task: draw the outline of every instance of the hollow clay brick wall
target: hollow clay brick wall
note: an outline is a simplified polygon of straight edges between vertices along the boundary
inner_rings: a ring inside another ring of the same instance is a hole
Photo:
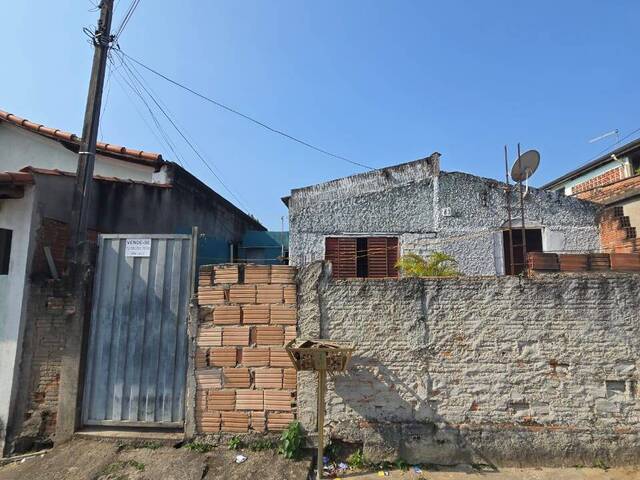
[[[199,273],[198,301],[200,312],[200,319],[196,341],[196,421],[198,433],[232,432],[236,433],[274,431],[281,431],[295,418],[296,372],[284,348],[287,343],[296,337],[296,303],[295,266],[231,265],[202,266]]]

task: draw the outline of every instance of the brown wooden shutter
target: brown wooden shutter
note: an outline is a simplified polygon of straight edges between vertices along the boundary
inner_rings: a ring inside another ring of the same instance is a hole
[[[356,277],[356,256],[357,242],[356,238],[345,238],[327,237],[325,240],[325,260],[331,261],[332,265],[333,275],[336,278],[349,278]]]
[[[398,277],[397,270],[395,267],[398,257],[398,239],[395,237],[370,237],[368,240],[368,277],[373,278]]]

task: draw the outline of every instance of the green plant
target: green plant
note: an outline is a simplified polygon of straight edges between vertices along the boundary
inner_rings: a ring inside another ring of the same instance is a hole
[[[248,448],[252,451],[260,451],[269,450],[275,448],[275,445],[273,441],[266,439],[259,439],[249,443]]]
[[[347,457],[346,462],[351,468],[363,468],[366,464],[366,462],[362,450],[359,449]]]
[[[240,438],[237,436],[232,436],[228,441],[228,448],[231,450],[238,450],[241,446],[242,442]]]
[[[404,471],[408,471],[409,469],[409,465],[406,461],[401,458],[400,458],[396,460],[395,465],[396,468],[401,470]]]
[[[297,420],[289,424],[286,430],[283,431],[280,440],[278,452],[286,458],[291,459],[297,457],[302,443],[302,429],[300,424]]]
[[[98,477],[105,476],[112,478],[120,479],[129,478],[124,475],[118,475],[117,473],[129,466],[139,471],[144,471],[145,467],[144,463],[134,460],[128,460],[122,461],[114,462],[105,466],[98,475]]]
[[[396,268],[398,268],[404,276],[413,277],[447,277],[460,275],[455,258],[442,252],[433,252],[426,259],[416,254],[411,253],[402,256],[396,264]]]
[[[636,168],[634,172],[635,172],[636,175],[640,175],[640,166]]]
[[[206,443],[204,443],[195,441],[187,444],[183,447],[188,450],[199,453],[205,453],[211,451],[214,447],[213,445]]]
[[[602,459],[599,458],[595,460],[593,464],[593,468],[597,468],[605,470],[609,470],[607,469],[609,468]]]

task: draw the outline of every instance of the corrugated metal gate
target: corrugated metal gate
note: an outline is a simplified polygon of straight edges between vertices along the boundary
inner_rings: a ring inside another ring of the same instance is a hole
[[[99,249],[93,300],[83,404],[84,425],[116,425],[162,427],[182,427],[184,416],[184,396],[187,362],[187,319],[189,298],[192,290],[194,237],[187,235],[100,235]]]

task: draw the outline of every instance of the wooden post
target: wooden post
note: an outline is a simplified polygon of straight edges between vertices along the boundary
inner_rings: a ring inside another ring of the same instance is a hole
[[[320,352],[317,358],[318,381],[317,400],[317,422],[318,438],[317,461],[317,480],[322,479],[323,469],[324,423],[325,407],[326,377],[326,352]]]

